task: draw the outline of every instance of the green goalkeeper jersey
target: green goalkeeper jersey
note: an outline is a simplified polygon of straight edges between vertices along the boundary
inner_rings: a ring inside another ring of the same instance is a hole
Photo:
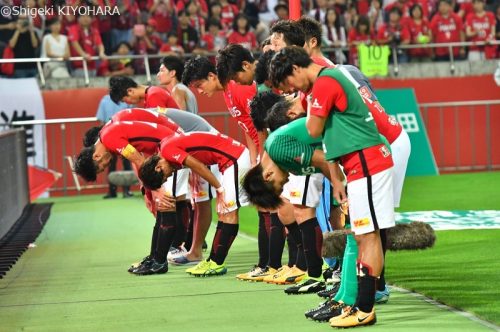
[[[306,117],[295,120],[271,133],[267,139],[264,146],[265,150],[273,161],[281,168],[286,171],[295,175],[306,175],[321,172],[310,164],[315,149],[322,150],[322,137],[314,138],[309,135],[306,126]]]

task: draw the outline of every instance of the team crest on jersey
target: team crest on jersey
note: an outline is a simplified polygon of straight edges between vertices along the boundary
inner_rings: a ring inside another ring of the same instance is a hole
[[[391,154],[388,148],[385,145],[381,147],[380,150],[384,158],[385,158],[391,155]]]
[[[172,156],[177,162],[179,160],[180,156],[180,154],[177,154]]]
[[[301,197],[301,192],[297,190],[291,190],[290,193],[290,197],[292,197],[296,198]]]
[[[311,108],[317,108],[321,109],[322,107],[319,103],[317,98],[314,98],[314,100],[311,105]]]

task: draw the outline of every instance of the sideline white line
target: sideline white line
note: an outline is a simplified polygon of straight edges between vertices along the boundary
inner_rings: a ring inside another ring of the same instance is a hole
[[[436,301],[419,293],[413,292],[409,290],[395,286],[390,285],[390,288],[402,293],[410,295],[424,301],[441,309],[449,311],[459,315],[482,325],[495,331],[500,331],[500,327],[490,322],[483,320],[471,313],[454,308]]]

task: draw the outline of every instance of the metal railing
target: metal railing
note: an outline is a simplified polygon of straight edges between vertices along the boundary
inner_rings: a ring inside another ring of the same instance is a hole
[[[500,100],[486,100],[482,101],[445,102],[437,103],[423,103],[419,105],[428,134],[436,131],[440,134],[437,138],[429,137],[432,144],[436,160],[441,171],[463,171],[500,169],[500,150],[494,150],[492,146],[495,142],[492,138],[493,129],[497,134],[500,130]],[[486,145],[484,163],[480,161],[478,147]],[[450,149],[454,155],[454,165],[449,164],[450,158],[446,158],[447,153],[450,154]],[[445,142],[452,141],[451,149]],[[462,143],[469,140],[470,145]],[[467,129],[462,123],[467,122]],[[470,158],[463,155],[470,154]],[[497,157],[493,161],[493,156]],[[469,159],[469,162],[463,161]]]
[[[12,122],[10,126],[19,128],[25,126],[45,126],[47,149],[45,157],[47,167],[50,169],[62,174],[61,179],[48,191],[52,192],[61,192],[66,196],[71,189],[79,192],[86,189],[98,189],[107,188],[108,184],[102,179],[98,180],[95,184],[82,184],[77,176],[73,171],[73,159],[80,151],[83,134],[92,126],[98,125],[96,117],[83,117],[81,118],[65,118],[41,120],[19,121]],[[221,132],[228,133],[233,137],[241,142],[245,143],[244,136],[238,126],[230,126],[230,114],[227,112],[215,112],[211,113],[199,114],[204,117]]]
[[[464,42],[442,43],[417,44],[401,45],[391,48],[395,76],[399,76],[400,66],[397,56],[397,51],[401,49],[405,50],[419,48],[448,48],[450,59],[450,73],[454,75],[456,67],[455,66],[456,60],[453,54],[453,47],[460,47],[494,45],[500,45],[500,41],[495,40],[490,42]],[[98,56],[93,56],[88,59],[81,57],[71,57],[67,59],[61,58],[27,58],[5,59],[0,59],[0,64],[5,63],[36,63],[39,76],[42,87],[46,87],[46,79],[43,71],[42,64],[50,62],[83,61],[84,80],[85,86],[89,86],[90,80],[87,61],[92,61],[103,60]],[[116,55],[106,56],[105,59],[114,60],[126,59],[137,60],[143,60],[145,68],[147,82],[151,83],[152,79],[151,70],[149,62],[150,59],[159,59],[165,56],[158,54],[145,54],[141,55]],[[322,48],[323,52],[330,53],[337,51],[335,50],[349,51],[350,47],[342,47],[338,48]],[[204,56],[216,56],[217,52],[204,52]],[[184,57],[188,58],[196,54],[185,54]],[[258,55],[259,51],[253,54]]]

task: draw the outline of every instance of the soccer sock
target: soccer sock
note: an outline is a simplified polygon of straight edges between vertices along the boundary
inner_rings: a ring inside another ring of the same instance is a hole
[[[321,254],[323,239],[322,231],[319,225],[316,217],[309,219],[299,225],[302,234],[302,238],[303,248],[306,260],[308,276],[315,278],[319,278],[322,274],[322,270],[323,260]]]
[[[297,254],[298,252],[297,248],[297,244],[290,232],[290,230],[288,230],[288,232],[286,239],[288,248],[288,263],[286,264],[290,267],[294,266],[297,259]],[[288,226],[287,224],[286,228],[287,230]]]
[[[347,305],[352,306],[355,302],[357,297],[358,291],[358,284],[356,263],[358,255],[358,249],[354,234],[347,234],[346,247],[344,254],[342,269],[341,280],[341,285],[339,290],[334,298],[337,301],[341,301]]]
[[[187,208],[189,212],[189,217],[188,226],[186,232],[185,241],[184,246],[187,251],[190,251],[192,244],[193,240],[194,220],[194,210],[190,202],[187,203]]]
[[[258,230],[258,245],[259,257],[258,266],[262,268],[266,267],[269,260],[269,242],[270,218],[270,214],[267,212],[258,211],[258,217],[259,221]]]
[[[214,237],[209,257],[207,258],[207,262],[210,258],[211,256],[212,258],[215,254],[214,252],[215,248],[213,244],[214,243],[216,238],[220,237],[220,234],[222,230],[223,224],[223,222],[222,221],[218,221]]]
[[[169,250],[176,232],[176,223],[177,221],[176,212],[158,212],[157,215],[159,215],[160,220],[160,224],[158,232],[157,245],[155,253],[154,258],[158,263],[165,263],[167,256]]]
[[[380,277],[377,281],[377,291],[384,291],[386,282],[385,279],[385,263],[386,243],[386,232],[385,228],[380,230],[380,235],[383,253],[384,260],[384,264],[381,273]]]
[[[285,231],[284,227],[279,218],[277,213],[271,213],[270,216],[271,222],[269,244],[269,266],[275,269],[281,268],[282,264],[281,260],[285,242]]]
[[[375,301],[376,282],[377,278],[371,275],[371,268],[358,260],[358,277],[359,275],[358,284],[358,295],[356,301],[356,305],[362,312],[368,313],[372,311]]]
[[[176,224],[176,233],[171,246],[176,248],[180,247],[183,242],[185,242],[186,234],[186,230],[185,221],[189,216],[187,208],[187,201],[176,201],[176,213],[177,217]]]
[[[290,258],[289,261],[289,266],[296,265],[296,267],[303,271],[307,271],[307,265],[304,253],[301,232],[298,224],[296,222],[286,226],[289,232],[289,237],[291,236],[296,245],[295,246],[296,252],[295,257],[296,257],[295,261],[292,261],[290,265]],[[290,245],[289,248],[290,251]]]
[[[238,232],[239,224],[234,224],[222,223],[220,230],[216,234],[213,241],[212,246],[213,255],[211,254],[209,258],[219,265],[223,264],[228,254],[228,252]]]
[[[157,213],[155,224],[153,230],[151,241],[150,257],[154,257],[156,251],[158,234],[160,226],[161,220],[161,214],[159,213]]]

